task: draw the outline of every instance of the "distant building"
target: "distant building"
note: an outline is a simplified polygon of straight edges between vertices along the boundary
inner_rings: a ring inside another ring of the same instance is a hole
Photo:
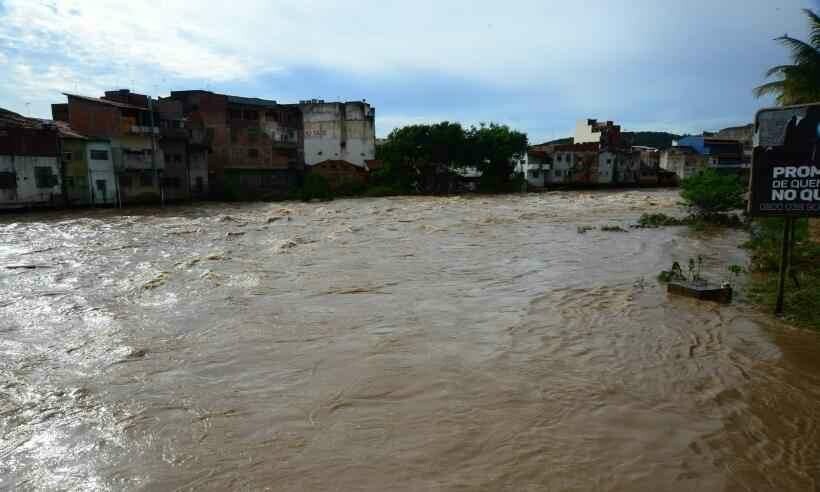
[[[159,114],[147,96],[124,90],[106,92],[104,97],[97,98],[65,93],[68,103],[51,105],[54,119],[67,122],[72,130],[92,139],[110,142],[111,159],[118,177],[117,194],[122,203],[155,202],[161,199],[163,191],[161,178],[165,167],[165,159],[159,144]]]
[[[245,199],[283,196],[298,185],[303,166],[302,143],[302,119],[298,106],[278,103],[272,100],[225,95],[202,90],[172,91],[169,99],[180,102],[182,106],[181,110],[192,135],[191,141],[201,147],[210,149],[207,159],[208,175],[206,181],[197,167],[192,166],[193,190],[201,189],[200,183],[206,182],[216,197],[230,199]],[[201,155],[190,159],[192,163],[201,162]]]
[[[661,152],[659,160],[659,166],[661,170],[667,171],[673,173],[677,176],[678,181],[691,177],[698,173],[707,167],[707,160],[692,147],[684,146],[674,146]]]
[[[658,149],[652,147],[638,146],[633,146],[632,150],[637,153],[638,162],[639,169],[638,184],[645,186],[653,186],[659,184],[660,152]]]
[[[56,124],[26,117],[0,108],[0,209],[39,206],[54,206],[63,204],[60,155],[59,131]]]
[[[515,168],[516,172],[523,174],[529,186],[536,188],[544,188],[548,183],[548,175],[550,171],[552,160],[548,153],[542,150],[534,150],[530,149],[524,156],[517,158]]]
[[[736,140],[720,139],[707,136],[688,136],[680,139],[673,143],[673,146],[689,147],[693,149],[700,155],[704,157],[709,167],[722,169],[739,168],[746,167],[744,160],[744,153],[743,144]]]
[[[375,131],[375,109],[364,101],[344,102],[326,102],[322,100],[306,100],[299,103],[302,116],[302,123],[304,134],[304,158],[306,166],[312,166],[327,160],[343,160],[361,168],[366,168],[366,161],[375,159],[376,140]]]
[[[576,144],[595,143],[599,144],[604,148],[616,148],[621,146],[621,127],[610,121],[603,123],[599,122],[595,119],[582,120],[577,122],[575,132],[573,143]]]
[[[712,137],[725,140],[732,140],[740,142],[743,148],[743,160],[746,164],[751,163],[751,158],[753,150],[754,126],[753,124],[748,124],[743,126],[731,127],[723,129],[715,133]]]

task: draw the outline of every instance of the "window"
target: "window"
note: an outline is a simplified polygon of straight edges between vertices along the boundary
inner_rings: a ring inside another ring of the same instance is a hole
[[[120,187],[123,188],[130,188],[132,183],[131,176],[124,175],[120,175],[119,178]]]
[[[254,159],[259,157],[259,150],[255,148],[249,148],[247,152],[248,157],[250,158],[254,158]]]
[[[71,176],[66,176],[63,181],[66,188],[74,188],[75,183],[74,182],[74,178]]]
[[[98,179],[95,181],[96,189],[104,196],[105,196],[107,185],[107,184],[106,180],[102,179]]]
[[[93,160],[108,160],[108,151],[106,150],[90,150],[90,159]]]
[[[232,109],[230,110],[229,111],[229,118],[232,119],[242,119],[242,111],[240,110]]]
[[[265,116],[266,120],[270,121],[274,121],[277,120],[276,113],[275,111],[269,110],[267,112],[266,110]]]
[[[203,177],[196,177],[195,186],[195,188],[196,192],[201,193],[204,191],[204,181]]]
[[[153,186],[153,171],[143,171],[140,175],[140,186],[144,187],[148,187]]]
[[[231,143],[235,143],[234,144],[238,143],[240,131],[239,129],[231,128],[230,131]]]
[[[257,142],[259,135],[259,129],[257,128],[248,128],[247,130],[248,142],[253,143]]]
[[[0,172],[0,189],[16,189],[17,187],[16,174],[12,172]]]
[[[37,188],[50,188],[58,184],[58,180],[57,176],[53,174],[51,167],[42,166],[35,166],[35,179]]]
[[[71,152],[63,152],[63,160],[64,162],[68,162],[73,160],[73,153]]]
[[[165,188],[177,189],[181,187],[181,181],[179,177],[165,177],[162,181]]]
[[[246,120],[250,120],[254,121],[259,119],[259,112],[255,111],[248,110],[244,112],[244,119]]]

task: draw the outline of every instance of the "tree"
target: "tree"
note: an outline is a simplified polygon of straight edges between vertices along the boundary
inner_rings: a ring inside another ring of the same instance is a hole
[[[742,208],[745,204],[744,194],[745,190],[736,176],[728,175],[722,175],[712,169],[708,169],[696,175],[685,179],[681,183],[681,195],[687,206],[696,210],[700,216],[713,216],[736,209]]]
[[[482,174],[480,184],[482,191],[499,192],[513,189],[511,178],[514,170],[513,157],[523,155],[527,150],[528,139],[526,134],[511,129],[505,125],[491,123],[471,127],[466,136],[466,162],[478,168]]]
[[[767,71],[766,78],[780,76],[780,79],[761,85],[754,90],[755,96],[776,95],[777,103],[783,106],[816,102],[820,101],[820,15],[809,9],[804,9],[810,24],[810,34],[807,42],[785,35],[775,39],[791,51],[792,64],[776,66]]]

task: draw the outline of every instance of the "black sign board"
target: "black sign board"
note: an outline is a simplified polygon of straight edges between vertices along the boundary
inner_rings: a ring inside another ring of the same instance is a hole
[[[820,104],[765,109],[757,113],[755,123],[755,140],[750,187],[749,214],[753,216],[778,216],[793,217],[820,216]]]

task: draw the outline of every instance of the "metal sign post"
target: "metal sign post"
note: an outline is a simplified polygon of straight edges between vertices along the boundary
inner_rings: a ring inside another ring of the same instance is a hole
[[[784,311],[784,298],[786,278],[789,274],[796,218],[820,216],[820,103],[814,104],[764,109],[758,112],[755,119],[755,145],[753,153],[748,210],[751,217],[785,217],[776,309],[776,314],[781,315]]]

